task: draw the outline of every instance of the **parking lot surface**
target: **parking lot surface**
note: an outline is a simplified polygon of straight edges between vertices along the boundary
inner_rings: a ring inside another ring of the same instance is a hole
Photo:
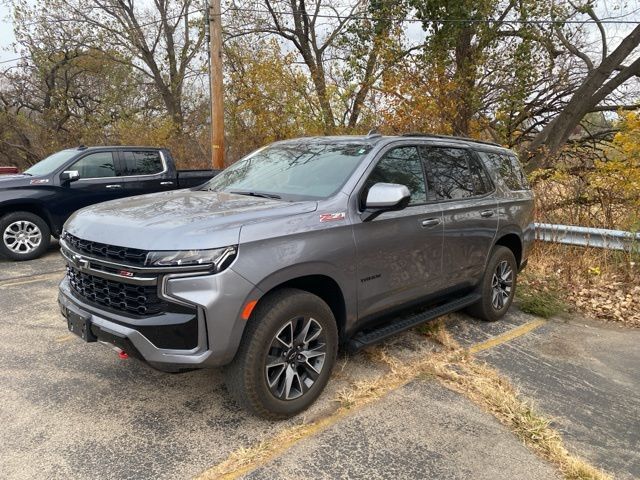
[[[464,398],[442,386],[436,381],[416,380],[352,415],[316,436],[307,439],[280,457],[263,465],[242,478],[259,480],[302,478],[418,479],[422,478],[508,480],[514,479],[531,480],[555,479],[560,477],[552,467],[536,457],[528,450],[495,419]]]
[[[6,479],[58,478],[91,479],[188,479],[225,460],[232,452],[259,444],[287,428],[328,416],[337,408],[336,393],[361,380],[382,375],[385,367],[372,361],[365,353],[341,357],[334,377],[319,402],[305,414],[285,422],[271,422],[257,419],[238,409],[226,393],[219,370],[197,371],[176,375],[158,372],[133,359],[121,360],[114,351],[98,343],[86,344],[68,332],[57,307],[57,284],[64,273],[61,259],[54,246],[45,258],[22,264],[0,261],[0,310],[4,314],[0,327],[0,406],[0,471]],[[524,447],[509,431],[486,412],[432,380],[418,379],[365,407],[354,411],[327,429],[292,446],[287,452],[247,473],[247,478],[280,478],[311,475],[323,478],[413,478],[417,477],[460,478],[555,478],[557,471]],[[626,363],[615,359],[618,344],[631,351],[638,340],[637,331],[616,331],[612,337],[574,329],[570,324],[551,322],[529,334],[477,354],[506,373],[545,410],[557,417],[556,422],[575,452],[622,476],[637,476],[638,397],[637,352],[632,352]],[[524,324],[531,318],[514,311],[502,322],[491,324],[476,322],[463,315],[453,315],[446,323],[458,341],[472,345]],[[413,339],[410,332],[387,347],[398,350]],[[567,344],[581,351],[598,348],[599,354],[572,356]],[[553,349],[563,341],[561,353]]]
[[[640,478],[640,347],[640,330],[627,329],[578,318],[550,321],[528,334],[480,353],[476,356],[495,367],[512,380],[528,398],[533,399],[539,408],[555,421],[553,427],[561,432],[570,450],[622,479]],[[507,322],[488,325],[468,318],[458,318],[449,323],[449,328],[463,343],[472,344],[483,338],[490,338],[493,329],[504,329]]]

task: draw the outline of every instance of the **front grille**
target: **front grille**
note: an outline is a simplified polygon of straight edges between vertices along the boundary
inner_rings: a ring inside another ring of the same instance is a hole
[[[148,251],[144,250],[110,245],[81,239],[66,232],[62,238],[76,251],[98,258],[121,262],[136,266],[144,266]]]
[[[142,286],[108,280],[82,272],[70,266],[67,266],[67,274],[71,287],[80,297],[94,303],[111,308],[123,313],[149,316],[159,314],[167,310],[167,304],[157,296],[157,286]]]

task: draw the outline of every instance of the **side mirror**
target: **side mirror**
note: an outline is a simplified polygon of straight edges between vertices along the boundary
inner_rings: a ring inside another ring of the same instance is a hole
[[[371,220],[384,211],[403,210],[408,205],[411,195],[409,189],[405,185],[385,183],[376,183],[369,189],[366,200],[363,221]]]
[[[76,170],[70,170],[68,171],[63,171],[60,175],[60,181],[63,183],[68,183],[73,182],[79,179],[80,177],[79,172]]]

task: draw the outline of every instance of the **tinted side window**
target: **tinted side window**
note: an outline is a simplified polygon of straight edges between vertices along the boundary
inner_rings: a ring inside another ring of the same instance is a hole
[[[432,187],[435,192],[437,199],[461,199],[470,197],[474,195],[474,186],[471,173],[468,162],[468,154],[465,150],[456,148],[431,148],[427,150],[427,157],[430,167],[432,175]]]
[[[493,153],[479,152],[482,158],[489,163],[492,168],[497,171],[504,181],[507,186],[510,190],[519,190],[530,189],[525,175],[516,156],[514,155]]]
[[[528,181],[520,163],[517,157],[513,154],[509,155],[504,154],[500,156],[510,163],[513,175],[517,180],[517,184],[519,189],[530,189]]]
[[[159,152],[151,151],[123,151],[124,165],[124,169],[122,174],[127,176],[138,175],[147,175],[160,173],[164,168]]]
[[[89,154],[79,160],[72,166],[67,169],[70,170],[76,170],[79,172],[80,178],[93,178],[112,177],[116,176],[115,167],[112,153],[108,152],[99,152],[97,153]]]
[[[384,154],[366,181],[362,199],[363,204],[370,187],[377,183],[391,183],[406,185],[411,193],[409,205],[414,205],[426,203],[427,199],[426,190],[426,183],[420,154],[416,146],[407,146],[405,147],[398,147],[391,150]]]
[[[493,186],[485,170],[477,159],[469,155],[469,163],[473,185],[474,187],[475,195],[485,195],[493,190]]]

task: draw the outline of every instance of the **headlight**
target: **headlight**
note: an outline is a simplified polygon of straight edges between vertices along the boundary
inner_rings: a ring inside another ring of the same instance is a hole
[[[160,251],[150,252],[146,256],[145,266],[154,267],[193,266],[201,266],[210,265],[217,271],[224,269],[232,262],[235,257],[237,251],[235,246],[209,250]]]

